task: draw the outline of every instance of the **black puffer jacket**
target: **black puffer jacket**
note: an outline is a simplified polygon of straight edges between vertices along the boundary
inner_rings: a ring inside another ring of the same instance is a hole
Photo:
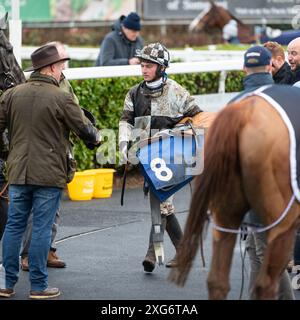
[[[290,84],[294,83],[294,75],[290,68],[289,64],[286,61],[279,70],[273,75],[273,79],[276,84]]]
[[[299,81],[300,81],[300,67],[299,67],[294,71],[293,72],[293,78],[291,84],[293,84]]]

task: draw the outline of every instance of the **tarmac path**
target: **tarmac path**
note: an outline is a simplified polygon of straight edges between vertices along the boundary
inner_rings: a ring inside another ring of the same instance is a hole
[[[62,293],[56,300],[103,300],[107,301],[132,300],[207,300],[206,280],[209,268],[203,268],[199,256],[195,259],[193,267],[185,286],[181,288],[166,280],[170,270],[162,266],[156,267],[152,274],[143,273],[142,261],[146,252],[150,227],[150,210],[148,202],[140,189],[127,189],[125,196],[125,205],[120,207],[120,190],[114,190],[112,197],[107,199],[96,199],[89,201],[71,201],[65,196],[62,201],[61,210],[62,219],[58,230],[57,241],[57,252],[60,258],[66,261],[67,267],[63,269],[56,269],[48,268],[49,276],[49,285],[59,287]],[[249,266],[247,255],[245,261],[244,283],[243,281],[241,251],[243,252],[245,246],[237,240],[231,272],[231,290],[227,299],[238,300],[243,282],[243,289],[242,299],[247,299],[247,289]],[[190,188],[186,187],[176,194],[175,201],[176,213],[181,224],[183,227],[187,216],[187,211],[190,198]],[[29,288],[28,273],[20,270],[20,279],[16,286],[16,296],[12,299],[19,300],[28,299]],[[204,242],[204,251],[207,266],[210,262],[211,246],[211,230],[209,230],[208,235]],[[175,252],[168,236],[165,233],[165,261],[172,258]],[[299,292],[295,291],[298,300]]]

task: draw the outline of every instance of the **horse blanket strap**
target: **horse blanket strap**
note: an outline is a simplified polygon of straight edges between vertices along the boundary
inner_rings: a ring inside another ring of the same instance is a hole
[[[202,172],[203,165],[204,129],[199,129],[191,130],[190,125],[187,125],[168,130],[161,131],[150,139],[144,140],[139,143],[139,149],[137,153],[142,173],[148,183],[151,190],[160,201],[164,201],[192,180],[194,176]]]
[[[295,199],[295,195],[292,195],[288,204],[284,211],[281,214],[277,220],[276,220],[272,223],[266,226],[262,227],[253,227],[249,225],[243,226],[238,229],[225,228],[217,225],[214,222],[211,213],[209,213],[209,219],[211,223],[212,221],[212,227],[217,230],[222,232],[229,233],[239,234],[243,237],[242,238],[246,235],[256,233],[260,233],[265,232],[273,228],[281,222],[285,217],[288,213],[293,204]]]
[[[299,106],[300,96],[300,88],[283,85],[273,85],[271,86],[265,86],[253,92],[252,94],[260,96],[269,102],[279,114],[287,127],[289,133],[290,143],[290,161],[291,183],[293,192],[298,202],[300,202],[300,110]]]

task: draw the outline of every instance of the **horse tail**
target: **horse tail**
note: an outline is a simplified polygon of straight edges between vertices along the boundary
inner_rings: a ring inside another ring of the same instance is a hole
[[[208,209],[214,211],[214,208],[218,208],[230,194],[231,190],[230,186],[240,173],[239,152],[239,133],[249,119],[251,114],[252,108],[244,102],[231,104],[222,110],[211,125],[204,149],[205,156],[203,173],[196,177],[194,189],[189,212],[182,240],[178,250],[177,259],[178,266],[171,273],[169,279],[182,287],[185,283],[199,246],[199,242],[202,241],[202,235],[205,225],[208,220]]]

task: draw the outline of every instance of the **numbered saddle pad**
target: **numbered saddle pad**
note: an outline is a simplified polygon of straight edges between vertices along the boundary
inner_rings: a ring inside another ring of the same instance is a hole
[[[202,135],[197,136],[189,135],[184,135],[180,136],[173,136],[161,137],[153,141],[149,141],[149,143],[140,148],[137,154],[140,164],[141,170],[153,193],[162,201],[164,201],[181,188],[193,179],[195,175],[199,173],[200,152],[203,148],[204,144],[204,136]]]

